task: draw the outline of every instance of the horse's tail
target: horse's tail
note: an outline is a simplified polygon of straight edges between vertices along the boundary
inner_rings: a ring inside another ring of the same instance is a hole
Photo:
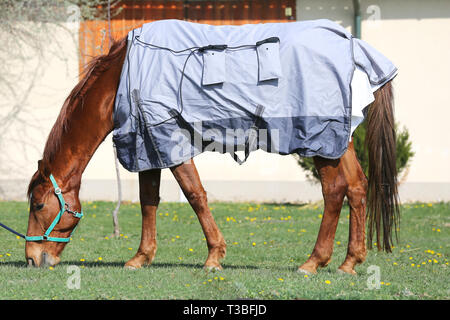
[[[368,234],[368,248],[372,249],[372,240],[375,228],[377,239],[377,244],[378,250],[384,250],[390,253],[393,243],[393,227],[397,241],[397,230],[400,222],[399,201],[397,185],[396,150],[396,138],[393,101],[393,89],[390,81],[375,92],[375,100],[369,108],[367,118],[367,130],[366,141],[369,153],[369,168],[367,204]]]

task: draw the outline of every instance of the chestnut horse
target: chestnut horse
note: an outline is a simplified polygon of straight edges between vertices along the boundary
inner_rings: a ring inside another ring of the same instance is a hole
[[[126,38],[112,44],[109,54],[95,57],[87,67],[84,77],[70,93],[48,137],[42,159],[38,163],[38,169],[31,179],[28,190],[30,209],[25,253],[28,264],[34,266],[55,265],[61,261],[59,257],[79,220],[78,214],[81,210],[79,195],[82,173],[99,145],[113,129],[114,102],[127,46]],[[365,234],[366,222],[366,208],[368,212],[368,246],[371,247],[372,234],[375,230],[378,249],[392,250],[392,230],[397,224],[399,218],[396,175],[395,136],[392,104],[393,100],[391,84],[387,83],[375,93],[375,101],[369,108],[367,138],[370,157],[370,171],[368,181],[357,159],[352,141],[342,158],[333,160],[316,157],[314,162],[320,176],[324,201],[324,212],[316,244],[308,260],[298,268],[300,272],[315,273],[318,267],[324,267],[330,262],[337,225],[344,198],[347,197],[350,209],[350,221],[348,251],[345,260],[339,268],[341,272],[355,274],[354,267],[365,260],[366,254]],[[226,243],[208,207],[206,194],[193,161],[170,168],[190,204],[197,215],[206,238],[208,251],[205,268],[221,269],[220,260],[226,255]],[[140,201],[142,216],[142,233],[139,249],[124,267],[137,268],[151,263],[157,250],[156,233],[156,211],[160,200],[159,193],[161,169],[139,172]]]

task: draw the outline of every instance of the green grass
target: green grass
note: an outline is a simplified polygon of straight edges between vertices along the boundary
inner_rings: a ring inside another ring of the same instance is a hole
[[[348,207],[343,208],[337,231],[333,259],[327,268],[319,270],[318,274],[306,277],[295,272],[298,266],[306,260],[314,245],[321,219],[322,208],[309,208],[293,205],[273,205],[210,203],[214,216],[227,241],[227,256],[223,262],[224,271],[207,274],[202,268],[207,255],[206,243],[196,216],[187,203],[162,203],[157,212],[158,250],[152,266],[133,271],[124,269],[123,264],[133,256],[139,244],[141,225],[139,204],[126,204],[121,207],[120,218],[122,236],[118,239],[111,239],[113,203],[105,202],[83,203],[86,215],[63,253],[61,264],[52,269],[25,268],[24,242],[1,228],[0,233],[0,299],[230,299],[245,298],[268,299],[450,299],[448,258],[450,254],[450,203],[403,205],[400,241],[391,254],[369,250],[366,262],[356,268],[357,276],[336,274],[336,270],[345,257],[348,234]],[[22,202],[0,202],[0,222],[25,232],[27,221],[27,204]],[[71,264],[80,267],[81,289],[68,289],[66,285],[69,275],[66,270]],[[368,269],[371,264],[380,267],[381,289],[367,289]]]

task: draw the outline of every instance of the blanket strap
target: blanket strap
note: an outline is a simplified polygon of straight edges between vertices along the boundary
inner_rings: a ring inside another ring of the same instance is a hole
[[[250,152],[257,150],[258,144],[258,140],[257,142],[258,135],[259,123],[262,115],[264,111],[264,107],[260,105],[257,105],[255,113],[255,120],[253,124],[250,128],[248,132],[248,134],[245,145],[245,155],[243,160],[241,160],[237,154],[233,151],[230,153],[234,160],[240,165],[242,165],[248,158],[250,154]]]

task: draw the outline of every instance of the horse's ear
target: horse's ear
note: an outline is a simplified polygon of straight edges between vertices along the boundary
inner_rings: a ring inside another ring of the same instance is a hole
[[[51,174],[50,173],[48,169],[45,165],[43,160],[38,160],[38,171],[43,178],[47,177]]]

